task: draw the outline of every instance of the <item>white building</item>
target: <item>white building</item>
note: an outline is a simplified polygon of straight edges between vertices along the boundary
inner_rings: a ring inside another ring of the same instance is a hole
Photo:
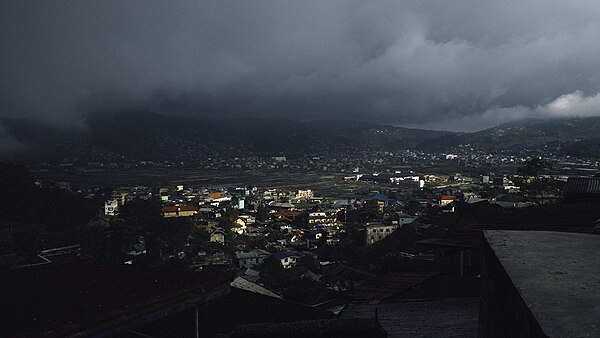
[[[314,192],[310,189],[306,189],[308,190],[298,190],[295,194],[294,199],[297,200],[308,200],[314,197]]]
[[[104,208],[104,214],[110,216],[114,216],[117,214],[119,205],[118,201],[114,199],[109,200],[105,201]]]
[[[402,183],[409,183],[413,184],[418,185],[419,188],[423,188],[425,184],[425,180],[422,179],[418,176],[399,176],[397,177],[391,177],[390,180],[391,183],[399,184]]]
[[[397,223],[401,226],[405,224],[409,224],[416,220],[417,218],[416,216],[412,216],[404,213],[398,213],[399,220],[397,221],[400,223]]]
[[[366,241],[367,245],[371,245],[378,241],[379,241],[385,238],[395,231],[399,226],[398,224],[369,223],[367,223],[366,234]]]
[[[238,217],[244,220],[246,225],[250,225],[255,224],[257,218],[251,215],[241,215]]]
[[[262,264],[266,258],[267,259],[271,254],[268,251],[260,249],[255,249],[248,252],[240,251],[236,252],[236,257],[238,261],[239,267],[251,268],[258,265]]]
[[[298,256],[299,255],[294,252],[283,251],[275,253],[274,252],[273,256],[280,261],[281,265],[286,269],[290,268],[296,265],[297,263]]]
[[[321,211],[317,212],[309,212],[309,225],[314,226],[320,225],[329,226],[338,226],[339,224],[337,217],[337,213],[333,212],[326,212]]]
[[[456,201],[456,197],[454,196],[442,196],[439,201],[439,205],[441,206],[445,206]]]

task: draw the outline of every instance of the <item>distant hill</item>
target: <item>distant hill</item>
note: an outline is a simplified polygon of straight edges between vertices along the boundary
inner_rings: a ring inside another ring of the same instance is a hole
[[[448,132],[431,131],[385,126],[364,122],[340,120],[308,121],[308,122],[280,119],[265,119],[249,118],[231,119],[180,117],[168,116],[142,111],[120,114],[100,114],[90,115],[87,120],[93,143],[113,152],[117,152],[136,157],[152,155],[159,158],[173,157],[179,153],[188,158],[195,153],[227,152],[233,155],[237,153],[272,154],[283,153],[287,155],[311,153],[343,149],[406,149],[411,148],[424,141],[446,134]]]
[[[450,151],[457,148],[472,148],[490,152],[501,151],[535,150],[535,149],[551,151],[555,153],[577,156],[600,157],[600,117],[544,120],[529,119],[508,123],[481,131],[472,133],[445,135],[439,138],[427,140],[417,146],[418,149],[429,151]]]
[[[23,119],[5,119],[0,122],[12,137],[28,147],[27,157],[48,160],[55,157],[66,157],[70,156],[92,160],[107,160],[125,157],[134,159],[188,161],[208,156],[223,157],[250,154],[271,156],[282,153],[289,156],[344,150],[387,150],[410,149],[425,141],[450,133],[446,132],[404,128],[357,121],[339,120],[306,121],[248,118],[233,119],[169,116],[147,111],[129,111],[117,113],[98,113],[88,115],[85,120],[88,127],[87,131],[57,130],[40,123]]]
[[[93,144],[89,143],[85,133],[81,130],[51,126],[38,121],[25,118],[0,118],[0,126],[11,140],[20,146],[15,150],[7,149],[0,153],[0,159],[18,163],[34,161],[52,161],[59,160],[65,157],[76,156],[83,154],[91,155],[98,151]]]
[[[272,156],[282,153],[289,157],[340,151],[394,151],[406,149],[414,149],[431,152],[451,152],[460,149],[475,149],[488,152],[541,150],[547,153],[562,154],[585,157],[600,157],[600,117],[557,120],[524,120],[509,123],[474,133],[458,133],[405,128],[359,121],[342,120],[301,121],[281,119],[240,118],[236,119],[171,116],[145,111],[128,111],[116,113],[101,113],[91,114],[86,117],[87,130],[61,129],[26,119],[0,119],[0,124],[8,135],[26,148],[11,154],[4,154],[4,159],[20,162],[27,161],[51,161],[70,156],[89,161],[117,161],[124,158],[140,160],[164,160],[188,162],[209,157],[237,157],[250,154],[261,156]]]

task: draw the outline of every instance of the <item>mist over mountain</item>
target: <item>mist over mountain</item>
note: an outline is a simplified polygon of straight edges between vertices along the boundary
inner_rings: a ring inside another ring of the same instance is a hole
[[[290,157],[339,151],[394,151],[410,149],[428,152],[451,152],[463,149],[487,152],[533,151],[576,156],[600,157],[600,117],[544,120],[529,119],[503,124],[496,127],[473,133],[462,133],[405,128],[351,120],[326,120],[298,121],[287,119],[233,118],[202,118],[166,115],[147,111],[129,111],[125,113],[105,113],[89,114],[86,118],[86,129],[62,129],[24,118],[0,120],[6,138],[16,145],[13,149],[2,149],[3,157],[20,162],[37,161],[55,161],[67,157],[83,159],[90,161],[116,161],[124,159],[143,160],[164,160],[188,162],[213,157],[272,156],[283,154]]]
[[[271,156],[282,154],[289,156],[344,150],[387,150],[410,149],[427,140],[449,134],[449,132],[404,128],[350,120],[333,120],[298,121],[286,119],[231,118],[204,118],[169,116],[147,111],[129,111],[125,113],[102,113],[90,114],[85,118],[86,130],[72,129],[68,130],[52,128],[45,124],[24,119],[0,119],[8,135],[17,142],[22,143],[25,147],[7,155],[29,160],[53,160],[64,157],[77,157],[95,161],[121,159],[191,161],[208,157],[231,157],[248,155]]]

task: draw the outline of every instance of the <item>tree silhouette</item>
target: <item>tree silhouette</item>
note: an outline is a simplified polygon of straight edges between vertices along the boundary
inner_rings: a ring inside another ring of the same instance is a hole
[[[517,169],[517,173],[524,176],[536,178],[544,171],[549,168],[549,164],[545,160],[540,157],[535,157],[525,162],[525,165]]]
[[[535,157],[527,160],[523,166],[517,169],[517,174],[521,175],[528,178],[533,178],[533,181],[526,179],[521,182],[520,183],[521,188],[535,194],[536,193],[540,193],[543,199],[543,191],[547,188],[547,183],[539,178],[540,174],[542,173],[551,167],[547,161],[540,157]]]

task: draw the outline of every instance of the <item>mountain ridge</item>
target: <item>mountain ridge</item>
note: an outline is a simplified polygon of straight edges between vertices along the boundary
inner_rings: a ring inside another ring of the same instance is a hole
[[[96,113],[85,115],[86,130],[63,130],[58,132],[39,122],[30,122],[26,119],[1,119],[0,123],[14,139],[28,146],[29,157],[47,159],[63,156],[85,157],[86,148],[92,149],[92,153],[102,153],[100,158],[111,159],[122,157],[145,160],[175,160],[180,161],[213,156],[219,157],[228,156],[238,157],[246,155],[268,156],[283,153],[289,156],[353,149],[366,150],[409,149],[428,139],[445,135],[450,132],[431,131],[350,120],[322,120],[300,121],[287,119],[233,118],[202,118],[165,115],[149,111],[128,111],[109,113]]]
[[[429,152],[451,152],[466,148],[486,152],[537,150],[551,153],[577,156],[600,157],[600,117],[557,119],[529,119],[511,122],[477,132],[465,133],[408,128],[360,121],[335,119],[302,121],[287,119],[233,118],[202,118],[166,115],[149,111],[125,111],[121,112],[88,114],[85,118],[86,129],[57,129],[39,122],[22,118],[0,119],[0,124],[13,139],[27,146],[27,151],[22,151],[17,155],[32,160],[50,160],[62,157],[86,157],[92,160],[115,160],[121,158],[148,160],[170,160],[187,161],[208,156],[226,157],[247,155],[268,156],[284,153],[289,156],[334,151],[391,151],[411,149]]]
[[[558,154],[579,156],[600,157],[600,148],[596,151],[593,147],[600,146],[600,117],[586,117],[584,118],[549,119],[529,119],[514,121],[480,131],[461,135],[456,134],[442,142],[435,139],[429,140],[420,145],[420,149],[430,151],[450,151],[458,148],[471,147],[478,150],[489,152],[545,149]]]

